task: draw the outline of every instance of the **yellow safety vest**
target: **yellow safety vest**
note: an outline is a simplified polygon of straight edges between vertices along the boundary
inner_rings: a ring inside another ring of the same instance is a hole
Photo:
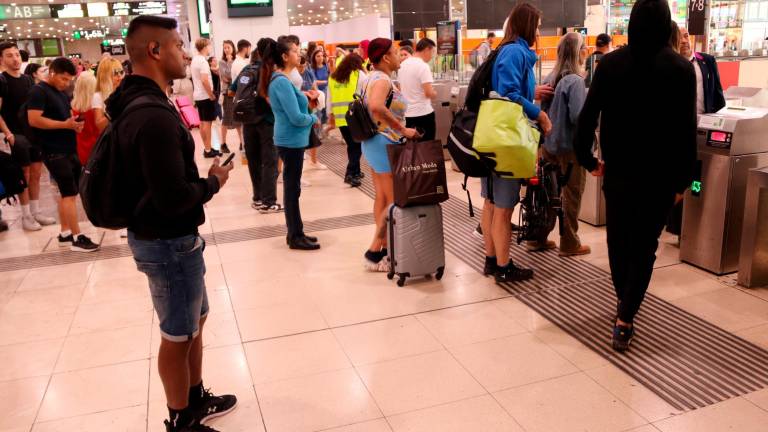
[[[347,126],[346,118],[345,116],[347,112],[349,104],[354,101],[354,95],[356,91],[359,78],[359,71],[353,71],[348,82],[343,84],[338,82],[329,76],[329,84],[331,103],[331,109],[335,119],[335,123],[337,127]]]

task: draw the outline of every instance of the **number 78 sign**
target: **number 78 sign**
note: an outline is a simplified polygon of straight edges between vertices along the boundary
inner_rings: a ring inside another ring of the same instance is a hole
[[[688,19],[688,30],[691,35],[704,35],[706,28],[706,12],[709,5],[709,0],[692,0],[689,2]]]

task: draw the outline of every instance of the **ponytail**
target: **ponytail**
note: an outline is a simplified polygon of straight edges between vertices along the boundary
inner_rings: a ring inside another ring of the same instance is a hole
[[[262,54],[262,62],[259,87],[259,94],[266,98],[273,71],[277,68],[281,68],[285,66],[283,55],[290,52],[292,41],[284,37],[280,37],[277,41],[269,39],[265,42],[264,52]]]

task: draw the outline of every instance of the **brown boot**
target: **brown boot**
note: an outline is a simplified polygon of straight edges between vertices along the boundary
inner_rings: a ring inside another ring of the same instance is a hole
[[[524,244],[528,251],[532,252],[549,250],[557,248],[555,241],[548,240],[544,243],[536,241],[528,241]]]

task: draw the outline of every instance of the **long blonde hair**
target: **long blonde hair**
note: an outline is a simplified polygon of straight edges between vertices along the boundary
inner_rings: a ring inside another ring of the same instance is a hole
[[[71,108],[80,113],[86,112],[92,108],[92,99],[97,87],[97,81],[92,71],[83,71],[76,80]]]
[[[104,59],[99,63],[97,71],[97,82],[96,91],[100,93],[103,101],[105,101],[111,94],[114,90],[113,85],[113,74],[115,70],[122,70],[122,64],[117,60],[113,58],[107,58],[109,59]]]
[[[551,75],[553,81],[552,85],[556,87],[557,83],[565,76],[569,74],[581,74],[583,70],[580,60],[580,51],[584,41],[584,37],[579,32],[571,32],[564,35],[560,40],[557,49],[557,60]]]

